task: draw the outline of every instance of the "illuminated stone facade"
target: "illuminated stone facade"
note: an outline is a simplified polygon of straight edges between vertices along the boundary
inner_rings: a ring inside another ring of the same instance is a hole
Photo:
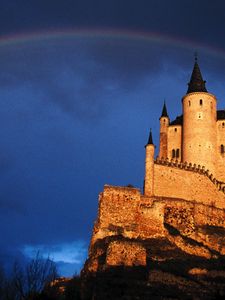
[[[225,297],[225,159],[222,146],[225,142],[225,111],[216,111],[216,98],[207,92],[197,62],[195,63],[187,94],[183,98],[183,115],[178,117],[175,121],[170,122],[165,103],[160,120],[160,147],[158,156],[155,160],[155,147],[153,143],[151,131],[145,149],[146,153],[145,166],[145,181],[143,194],[139,189],[132,187],[118,187],[105,185],[104,190],[99,196],[98,216],[94,228],[90,245],[88,258],[82,271],[83,299],[167,299],[168,294],[162,298],[160,286],[164,287],[173,299],[211,299],[219,293]],[[123,286],[124,270],[127,275],[124,291],[120,293],[118,287]],[[177,288],[179,297],[173,296]],[[192,298],[185,297],[192,292]],[[140,275],[140,270],[144,271],[144,276]],[[220,279],[218,284],[216,279],[218,275]],[[121,297],[125,292],[126,298]],[[133,275],[129,278],[131,270]]]
[[[225,181],[225,110],[217,111],[217,98],[212,94],[207,92],[197,61],[196,60],[194,67],[188,89],[187,94],[183,97],[182,102],[183,114],[170,123],[170,120],[165,105],[165,103],[160,121],[160,145],[159,158],[173,160],[204,166],[206,170],[208,169],[210,173],[220,181]]]

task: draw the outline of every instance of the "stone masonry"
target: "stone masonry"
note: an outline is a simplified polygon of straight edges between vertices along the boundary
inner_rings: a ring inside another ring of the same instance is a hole
[[[89,249],[88,258],[81,273],[82,283],[82,299],[205,299],[224,299],[225,294],[225,159],[223,149],[225,142],[225,112],[216,110],[216,98],[207,91],[196,60],[187,93],[183,98],[183,115],[170,123],[165,103],[160,120],[160,147],[158,156],[155,160],[155,147],[153,143],[151,132],[145,149],[146,153],[145,168],[145,180],[143,192],[137,188],[105,185],[103,191],[99,196],[98,215],[94,227]]]

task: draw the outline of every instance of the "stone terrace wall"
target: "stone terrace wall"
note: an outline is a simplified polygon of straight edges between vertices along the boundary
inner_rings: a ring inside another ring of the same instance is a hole
[[[106,185],[104,187],[104,191],[100,194],[99,199],[98,218],[95,224],[94,230],[91,243],[92,245],[97,239],[101,239],[107,236],[123,234],[125,230],[127,235],[131,232],[136,230],[138,214],[138,208],[140,204],[141,193],[139,189],[128,187],[118,187]]]
[[[94,244],[97,239],[103,239],[104,237],[116,235],[122,235],[128,238],[143,238],[143,239],[155,236],[164,235],[163,219],[164,217],[164,204],[153,200],[153,198],[146,197],[142,195],[139,189],[127,187],[117,187],[105,185],[103,193],[100,194],[99,201],[98,219],[95,225],[91,244]]]
[[[108,227],[112,224],[116,224],[118,226],[123,226],[132,227],[132,224],[136,223],[135,221],[137,217],[139,203],[141,194],[139,189],[127,187],[115,187],[106,185],[103,192],[100,197],[99,210],[99,223],[102,228]]]
[[[158,196],[176,198],[180,198],[201,203],[208,205],[214,205],[219,208],[225,208],[225,196],[223,191],[219,189],[216,183],[204,174],[179,168],[172,166],[159,164],[155,163],[154,168],[154,195]]]

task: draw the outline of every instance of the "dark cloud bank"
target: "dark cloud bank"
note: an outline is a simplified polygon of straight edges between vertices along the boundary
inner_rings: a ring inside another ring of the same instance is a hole
[[[193,66],[193,52],[197,49],[179,47],[164,43],[158,44],[147,41],[127,40],[95,37],[95,39],[66,37],[60,40],[54,39],[28,42],[0,47],[0,137],[0,214],[1,220],[0,261],[9,264],[16,257],[24,262],[35,250],[40,249],[46,254],[53,253],[62,271],[73,269],[78,271],[84,258],[97,209],[97,197],[105,183],[119,185],[132,184],[142,189],[144,169],[144,145],[147,139],[149,128],[153,128],[154,141],[158,145],[158,118],[165,98],[171,118],[181,113],[181,97],[186,93],[187,85]],[[157,31],[179,37],[180,36],[223,49],[222,30],[224,6],[223,1],[218,1],[216,22],[211,16],[214,9],[209,1],[165,1],[161,4],[157,1],[129,1],[67,1],[62,5],[62,1],[54,1],[54,8],[51,1],[1,1],[0,26],[2,34],[30,30],[65,28],[77,25],[89,27],[93,26],[118,27],[133,30]],[[220,108],[225,106],[224,87],[225,58],[202,51],[199,55],[199,61],[208,90],[218,96]],[[199,12],[204,6],[204,14]],[[11,17],[10,23],[7,16]]]

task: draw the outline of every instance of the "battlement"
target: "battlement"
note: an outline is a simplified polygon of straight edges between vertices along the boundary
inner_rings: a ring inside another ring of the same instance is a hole
[[[220,181],[216,179],[212,173],[210,173],[208,169],[206,171],[205,166],[202,166],[186,162],[182,162],[177,160],[171,159],[170,161],[167,157],[166,159],[162,158],[163,159],[155,158],[157,159],[153,162],[156,164],[162,165],[170,167],[177,168],[191,172],[194,172],[199,174],[204,175],[209,178],[210,181],[215,185],[217,189],[225,194],[225,182]]]
[[[225,208],[225,204],[224,183],[219,181],[211,174],[206,170],[204,170],[204,167],[197,166],[197,167],[191,164],[174,162],[169,161],[165,160],[159,160],[154,163],[154,171],[152,175],[154,179],[154,183],[153,184],[154,188],[154,192],[152,196],[163,197],[169,197],[179,199],[186,199],[187,201],[200,203],[208,205],[212,205],[219,208]]]

